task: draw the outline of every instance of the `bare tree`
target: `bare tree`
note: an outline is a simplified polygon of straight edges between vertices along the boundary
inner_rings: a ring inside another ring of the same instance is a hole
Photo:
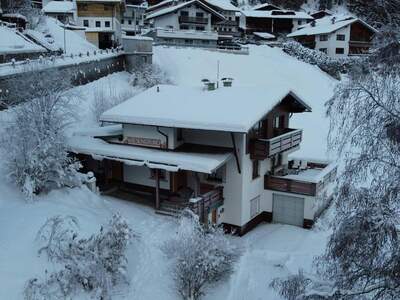
[[[338,177],[338,191],[335,197],[337,219],[325,253],[315,261],[317,273],[312,276],[301,274],[274,283],[276,288],[288,299],[397,299],[400,292],[400,242],[398,233],[400,196],[400,74],[398,66],[379,65],[364,72],[353,74],[351,78],[339,86],[334,97],[327,103],[328,115],[331,120],[330,147],[336,150],[344,162],[342,174]],[[291,289],[291,298],[286,295],[294,284],[297,289]]]
[[[170,240],[164,245],[163,250],[168,257],[172,259],[173,267],[173,275],[177,289],[182,298],[188,300],[193,300],[200,299],[203,294],[206,286],[228,277],[232,272],[236,261],[238,260],[240,253],[237,248],[233,246],[221,230],[216,228],[211,228],[207,230],[200,224],[198,216],[194,215],[190,210],[185,211],[180,220],[178,230],[176,236]]]
[[[70,90],[64,90],[65,86],[57,80],[57,73],[49,72],[39,72],[26,84],[34,84],[33,99],[9,109],[7,123],[3,125],[4,131],[1,137],[1,148],[9,176],[27,197],[31,198],[36,194],[53,188],[67,185],[72,186],[80,184],[80,177],[77,171],[81,165],[69,156],[67,151],[65,130],[75,120],[76,112],[73,103],[78,95]],[[21,93],[24,94],[25,85],[21,85]],[[48,78],[54,74],[50,81]],[[26,89],[31,87],[27,85]]]

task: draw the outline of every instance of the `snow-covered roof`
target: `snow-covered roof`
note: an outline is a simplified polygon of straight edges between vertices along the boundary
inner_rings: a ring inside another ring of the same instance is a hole
[[[68,145],[71,152],[90,155],[95,159],[99,160],[106,159],[120,161],[127,165],[138,166],[146,166],[150,168],[162,169],[175,172],[179,170],[185,170],[210,174],[224,164],[234,156],[231,152],[219,153],[176,152],[157,149],[152,149],[138,146],[114,144],[109,143],[103,140],[88,136],[74,136],[68,139]]]
[[[101,121],[156,126],[197,129],[233,132],[247,132],[272,109],[287,96],[291,95],[307,109],[309,108],[306,103],[286,87],[277,85],[266,87],[235,87],[219,88],[213,91],[206,91],[199,87],[187,87],[167,85],[161,85],[147,90],[107,111],[101,115]]]
[[[76,0],[76,2],[87,3],[85,2],[92,3],[122,3],[123,0]]]
[[[312,20],[314,18],[313,17],[304,12],[291,11],[285,10],[275,10],[267,11],[249,10],[245,10],[241,13],[247,17],[260,18],[264,18],[285,19],[308,19]]]
[[[46,52],[46,49],[32,42],[25,37],[14,29],[3,26],[0,26],[0,53],[18,53],[41,52]]]
[[[180,9],[195,3],[202,7],[206,10],[222,19],[225,19],[225,17],[202,2],[197,0],[192,0],[190,1],[181,3],[174,6],[172,6],[157,10],[147,15],[146,14],[146,19],[150,19],[158,17],[163,15],[172,13]]]
[[[23,15],[19,13],[5,13],[7,14],[3,14],[2,17],[8,18],[12,18],[21,19],[25,21],[26,22],[28,22],[27,18]]]
[[[228,0],[201,0],[207,3],[211,6],[217,7],[222,10],[229,11],[239,11],[239,8],[235,6]]]
[[[342,17],[340,18],[328,16],[323,18],[315,20],[315,27],[311,23],[301,27],[300,29],[292,33],[288,34],[288,37],[307,36],[311,35],[328,34],[336,31],[342,28],[352,24],[356,22],[360,22],[361,23],[374,32],[377,32],[377,30],[365,22],[357,18],[353,17]]]
[[[261,38],[266,39],[272,39],[276,38],[275,35],[271,34],[267,32],[253,32],[253,34]]]
[[[253,7],[252,9],[255,10],[259,10],[265,7],[266,7],[270,6],[275,8],[276,9],[281,9],[281,8],[273,4],[266,2],[268,3],[259,4]]]
[[[43,11],[46,13],[74,13],[72,12],[76,9],[75,8],[74,2],[66,1],[51,1],[46,5],[44,6]]]

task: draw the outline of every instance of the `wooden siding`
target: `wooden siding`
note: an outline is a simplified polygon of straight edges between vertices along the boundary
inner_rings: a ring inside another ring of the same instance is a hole
[[[92,3],[78,3],[77,6],[77,11],[78,17],[115,17],[119,19],[120,19],[121,10],[120,9],[120,5],[118,4],[112,4]]]
[[[264,187],[265,189],[279,191],[292,193],[310,196],[316,196],[316,183],[310,183],[293,180],[271,176],[265,176]]]

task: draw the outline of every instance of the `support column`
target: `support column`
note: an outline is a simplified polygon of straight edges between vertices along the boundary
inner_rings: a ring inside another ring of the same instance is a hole
[[[155,190],[156,188],[156,200],[155,207],[157,210],[160,209],[160,178],[159,169],[155,169],[155,173],[156,185]]]

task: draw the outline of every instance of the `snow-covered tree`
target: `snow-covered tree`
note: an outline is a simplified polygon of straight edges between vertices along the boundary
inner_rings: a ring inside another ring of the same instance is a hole
[[[334,97],[327,103],[329,116],[331,120],[330,147],[336,150],[344,162],[343,171],[338,178],[338,191],[335,196],[336,209],[337,215],[333,231],[324,254],[316,259],[317,272],[313,275],[299,274],[275,284],[282,295],[289,299],[397,299],[400,292],[400,240],[398,232],[400,216],[400,73],[398,65],[380,64],[366,71],[352,74],[350,79],[339,86]],[[291,298],[287,296],[289,288],[295,286],[291,293]]]
[[[34,98],[26,102],[13,107],[8,110],[8,119],[2,135],[0,148],[3,153],[2,157],[10,177],[26,196],[30,197],[43,191],[62,186],[74,186],[80,184],[80,177],[77,171],[80,165],[67,154],[65,130],[75,119],[75,111],[72,104],[77,95],[63,88],[63,84],[48,83],[47,77],[52,74],[38,72],[27,84],[31,84],[35,87]],[[52,79],[58,83],[58,78],[55,72]],[[20,85],[22,95],[25,85]]]
[[[139,69],[134,72],[131,77],[130,81],[132,85],[140,88],[147,89],[160,84],[170,84],[173,82],[169,78],[168,74],[161,69],[158,65],[154,64],[145,64]]]
[[[233,270],[235,263],[239,259],[240,252],[236,247],[232,245],[221,229],[213,228],[206,229],[200,224],[198,216],[188,210],[183,213],[179,221],[179,226],[176,235],[166,243],[162,249],[168,257],[172,260],[173,276],[177,290],[183,299],[188,300],[200,299],[203,294],[206,286],[228,277]]]
[[[106,226],[101,228],[98,234],[85,238],[79,238],[77,218],[56,216],[49,219],[38,232],[38,238],[44,245],[39,251],[39,255],[45,253],[50,260],[62,266],[61,270],[46,275],[45,279],[33,278],[28,281],[24,291],[25,300],[52,299],[72,299],[76,295],[82,292],[88,292],[93,298],[106,300],[111,299],[113,286],[129,283],[126,272],[127,260],[125,253],[130,242],[135,235],[125,219],[116,213]]]

